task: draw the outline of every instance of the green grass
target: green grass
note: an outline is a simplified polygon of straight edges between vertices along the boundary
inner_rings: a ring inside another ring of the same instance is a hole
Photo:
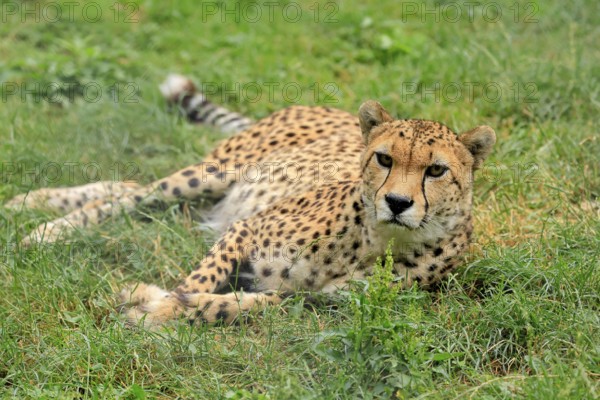
[[[459,132],[482,123],[496,128],[498,143],[485,169],[478,175],[475,194],[476,241],[462,268],[438,291],[409,290],[397,293],[388,289],[385,269],[371,282],[339,295],[337,308],[304,308],[301,298],[289,300],[283,308],[269,309],[249,323],[236,327],[177,327],[161,334],[126,328],[114,309],[114,292],[127,283],[141,280],[171,288],[184,276],[210,238],[195,228],[187,206],[181,214],[178,206],[149,214],[151,224],[136,218],[121,218],[75,235],[71,243],[24,250],[15,245],[27,230],[54,216],[38,211],[13,212],[0,208],[0,389],[3,397],[32,398],[400,398],[465,398],[590,399],[600,397],[600,220],[597,208],[600,194],[600,135],[598,124],[600,101],[600,2],[579,0],[566,5],[559,1],[519,2],[517,23],[513,1],[498,2],[504,14],[497,22],[487,22],[478,7],[470,23],[464,3],[459,22],[411,15],[399,2],[321,3],[316,24],[313,1],[278,2],[270,22],[266,5],[261,3],[263,15],[256,23],[208,14],[199,1],[140,1],[132,23],[123,22],[133,3],[120,9],[102,0],[100,21],[86,22],[79,3],[71,20],[65,10],[62,20],[36,22],[9,7],[23,4],[0,1],[0,79],[3,83],[0,113],[0,202],[33,188],[87,183],[96,171],[104,179],[129,177],[145,183],[198,160],[218,141],[219,134],[186,124],[166,109],[156,86],[169,72],[180,72],[217,86],[212,98],[257,118],[291,103],[279,90],[267,97],[268,83],[298,84],[304,94],[294,103],[331,105],[354,112],[365,99],[375,98],[399,116],[440,119]],[[303,18],[294,24],[281,16],[284,4],[301,5]],[[262,88],[262,95],[226,92],[236,82]],[[502,97],[494,103],[483,86],[502,88]],[[442,2],[412,3],[431,9],[463,3]],[[64,92],[50,92],[54,103],[35,97],[49,87]],[[473,95],[456,96],[453,87],[468,91],[468,82],[475,83]],[[103,95],[96,101],[81,89],[99,87]],[[428,91],[440,84],[439,102]],[[522,21],[533,9],[536,22]],[[66,87],[73,88],[73,102],[67,98]],[[333,10],[335,22],[324,20]],[[118,98],[110,97],[116,84]]]

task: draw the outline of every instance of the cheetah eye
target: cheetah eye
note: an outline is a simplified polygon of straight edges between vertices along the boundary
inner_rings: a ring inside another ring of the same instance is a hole
[[[392,157],[386,154],[380,153],[376,153],[377,160],[380,165],[385,168],[391,168],[393,161]]]
[[[440,177],[446,173],[448,169],[446,166],[438,164],[433,164],[426,169],[426,175],[435,178]]]

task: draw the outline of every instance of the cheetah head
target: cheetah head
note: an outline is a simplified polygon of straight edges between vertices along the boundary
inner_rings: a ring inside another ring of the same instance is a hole
[[[363,184],[363,198],[368,209],[377,224],[393,225],[402,229],[417,230],[431,223],[445,224],[448,219],[467,216],[471,209],[473,171],[480,167],[491,151],[496,139],[494,131],[489,126],[479,126],[458,136],[447,127],[437,122],[422,120],[394,120],[378,102],[368,100],[359,108],[359,117],[363,138],[366,148],[362,156],[361,165]]]

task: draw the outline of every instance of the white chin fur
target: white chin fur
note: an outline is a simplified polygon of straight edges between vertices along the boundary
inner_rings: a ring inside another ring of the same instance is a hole
[[[386,204],[382,202],[377,209],[377,218],[378,222],[383,223],[388,223],[396,227],[400,228],[404,227],[410,229],[415,229],[419,228],[422,219],[417,217],[416,213],[416,209],[413,208],[409,209],[400,215],[395,216],[389,209]],[[394,218],[398,223],[397,225],[390,223]]]

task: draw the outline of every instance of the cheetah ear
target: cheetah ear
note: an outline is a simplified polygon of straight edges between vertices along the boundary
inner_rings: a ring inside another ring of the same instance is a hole
[[[474,159],[473,169],[477,169],[482,166],[483,162],[491,152],[496,140],[496,136],[494,130],[490,127],[485,125],[476,127],[460,135],[459,140],[469,151],[473,155]]]
[[[383,123],[394,120],[393,119],[380,103],[372,100],[368,100],[361,105],[358,112],[359,120],[364,142],[367,144],[374,138],[370,133],[373,128]]]

